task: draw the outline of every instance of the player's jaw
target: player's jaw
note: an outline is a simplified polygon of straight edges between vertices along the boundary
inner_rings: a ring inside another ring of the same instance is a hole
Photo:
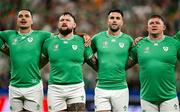
[[[148,29],[149,33],[154,35],[161,34],[163,33],[163,29],[157,26],[152,26],[154,27],[149,27]]]
[[[120,26],[117,25],[117,24],[113,24],[109,26],[109,27],[112,32],[116,32],[120,30]]]
[[[59,28],[59,33],[65,36],[73,32],[73,29],[71,28],[65,28],[61,27],[63,28]]]
[[[21,20],[17,20],[17,26],[21,29],[27,29],[31,28],[31,23],[27,21],[29,20],[23,19],[19,19]]]

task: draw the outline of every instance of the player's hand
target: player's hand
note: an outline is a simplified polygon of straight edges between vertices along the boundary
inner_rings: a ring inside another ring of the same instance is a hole
[[[88,46],[91,46],[91,38],[88,34],[84,33],[84,36],[83,36],[86,48]]]
[[[91,46],[91,38],[88,34],[79,32],[75,34],[80,35],[78,36],[83,37],[84,41],[84,44],[86,47]]]
[[[133,45],[137,45],[138,42],[144,38],[142,37],[139,37],[135,38],[135,39],[133,43]]]

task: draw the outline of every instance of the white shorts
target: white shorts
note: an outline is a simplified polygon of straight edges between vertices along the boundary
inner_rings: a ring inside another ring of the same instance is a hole
[[[55,85],[53,84],[48,86],[48,107],[49,111],[58,111],[62,110],[67,109],[67,105],[69,104],[78,103],[85,103],[86,99],[84,87],[84,82],[81,82],[83,83],[68,85]]]
[[[128,110],[129,95],[129,91],[128,88],[123,89],[119,90],[107,90],[101,89],[96,87],[95,90],[95,111],[99,111],[104,110],[116,112],[127,112]]]
[[[10,108],[11,112],[15,112],[23,110],[23,108],[27,110],[32,111],[40,112],[42,110],[43,96],[44,96],[43,93],[43,85],[41,80],[40,83],[32,87],[24,88],[20,88],[14,87],[10,85],[9,88],[9,94]]]
[[[161,111],[166,112],[179,112],[179,104],[177,96],[176,98],[171,99],[163,102],[159,105],[154,104],[148,101],[141,99],[141,105],[142,111],[146,111],[157,112]]]

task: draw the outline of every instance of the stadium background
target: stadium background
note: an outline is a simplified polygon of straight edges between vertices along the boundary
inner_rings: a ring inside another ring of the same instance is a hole
[[[98,32],[107,29],[106,23],[107,15],[109,9],[116,8],[123,10],[124,14],[124,23],[123,32],[130,34],[134,38],[140,36],[147,35],[147,32],[145,30],[145,26],[147,17],[152,14],[159,14],[163,16],[166,20],[167,27],[166,34],[171,35],[175,34],[180,28],[180,0],[148,0],[150,1],[142,0],[0,0],[0,30],[12,29],[16,29],[16,13],[19,9],[24,8],[32,9],[34,22],[33,29],[40,29],[57,33],[57,29],[56,25],[60,14],[65,11],[69,11],[73,13],[77,20],[77,32],[85,32],[92,36]],[[8,111],[9,104],[7,94],[8,96],[9,72],[9,64],[8,57],[1,53],[0,56],[0,111]],[[131,69],[127,71],[127,79],[128,85],[130,92],[130,107],[129,111],[139,111],[139,78],[138,74],[139,69],[137,65]],[[87,110],[92,111],[94,107],[93,103],[94,89],[96,81],[96,73],[89,67],[85,63],[84,68],[84,75],[85,85],[87,97]],[[49,64],[41,70],[44,85],[44,89],[45,95],[47,92],[47,82],[49,75]],[[178,62],[177,67],[177,89],[179,100],[180,98],[180,65]],[[47,105],[45,97],[44,106],[44,111],[47,110],[46,105]]]

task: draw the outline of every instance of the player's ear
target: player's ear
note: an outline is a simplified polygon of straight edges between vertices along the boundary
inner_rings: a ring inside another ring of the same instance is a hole
[[[164,30],[166,30],[166,26],[164,24],[163,29]]]
[[[76,23],[74,23],[73,28],[76,28]]]

